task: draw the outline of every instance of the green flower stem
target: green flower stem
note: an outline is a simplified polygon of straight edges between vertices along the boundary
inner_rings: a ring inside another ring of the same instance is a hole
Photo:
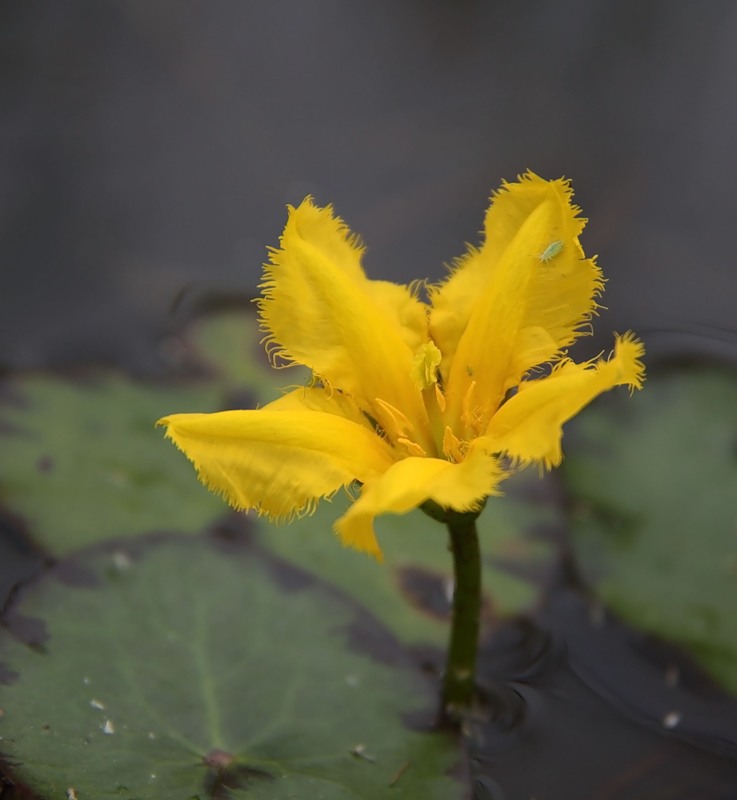
[[[442,697],[442,715],[447,721],[456,722],[470,710],[474,698],[476,661],[480,622],[481,590],[481,560],[476,521],[478,511],[466,514],[448,513],[446,519],[454,565],[454,592],[450,641],[445,670]]]

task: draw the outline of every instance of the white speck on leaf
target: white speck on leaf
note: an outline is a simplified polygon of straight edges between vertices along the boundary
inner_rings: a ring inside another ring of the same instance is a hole
[[[375,757],[366,752],[365,745],[363,744],[358,744],[351,749],[351,754],[356,757],[371,763],[375,763]]]
[[[100,701],[94,698],[93,697],[90,701],[90,706],[91,706],[96,709],[101,710],[105,710],[105,705]]]
[[[111,735],[115,733],[115,728],[113,722],[109,719],[101,726],[101,730],[107,735]]]

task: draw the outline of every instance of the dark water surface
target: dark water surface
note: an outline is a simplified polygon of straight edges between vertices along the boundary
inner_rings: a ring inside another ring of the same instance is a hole
[[[554,593],[539,620],[508,624],[491,638],[481,660],[481,678],[496,686],[507,714],[478,726],[478,744],[471,746],[472,768],[476,774],[475,797],[479,800],[686,800],[730,800],[737,795],[737,701],[720,695],[674,650],[633,633],[592,606],[579,593],[563,590]]]

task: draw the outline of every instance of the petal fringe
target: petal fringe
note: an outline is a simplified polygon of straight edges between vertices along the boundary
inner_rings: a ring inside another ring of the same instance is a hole
[[[263,410],[228,411],[211,414],[177,414],[161,419],[157,424],[166,426],[166,434],[195,466],[200,481],[236,509],[243,510],[253,509],[277,521],[312,511],[317,501],[356,480],[364,482],[375,479],[392,465],[395,457],[388,445],[371,431],[336,415],[317,411]]]

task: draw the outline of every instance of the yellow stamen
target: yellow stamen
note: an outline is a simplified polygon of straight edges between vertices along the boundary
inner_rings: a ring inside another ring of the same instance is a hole
[[[475,380],[472,380],[465,394],[462,402],[461,421],[467,428],[472,429],[474,426],[474,409],[472,404],[473,400],[473,394],[477,385]]]
[[[396,440],[401,436],[409,433],[413,431],[414,427],[408,418],[399,410],[389,403],[379,398],[375,398],[375,403],[385,412],[380,420],[390,437]],[[387,422],[392,423],[387,426]]]
[[[445,396],[439,386],[436,382],[435,387],[435,396],[438,408],[440,409],[441,413],[444,413],[446,409],[446,403]]]
[[[426,451],[417,443],[405,437],[397,437],[397,444],[403,446],[411,456],[426,457],[427,455]]]
[[[459,463],[463,460],[463,456],[461,448],[461,443],[450,427],[446,426],[443,437],[443,452],[449,460]]]

